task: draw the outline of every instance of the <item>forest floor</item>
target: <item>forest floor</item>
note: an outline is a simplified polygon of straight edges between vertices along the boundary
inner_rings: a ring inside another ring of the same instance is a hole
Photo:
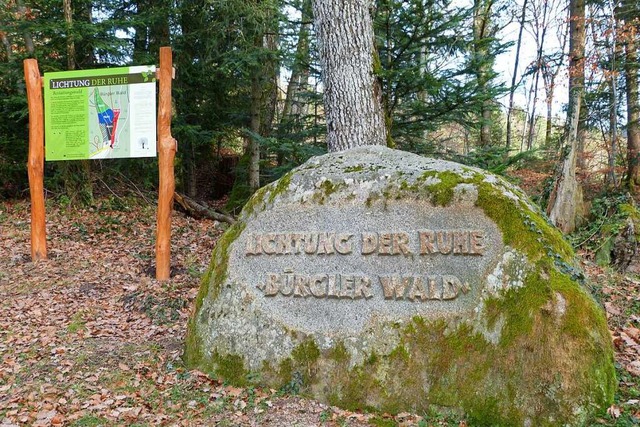
[[[221,224],[206,220],[193,220],[176,211],[173,217],[172,242],[172,278],[165,282],[156,282],[154,268],[155,208],[140,200],[111,197],[99,200],[94,208],[80,209],[63,208],[50,199],[47,206],[48,259],[31,263],[29,206],[26,201],[0,201],[0,427],[22,425],[39,426],[160,425],[275,426],[467,426],[464,421],[447,419],[436,414],[401,414],[396,416],[353,413],[276,390],[253,388],[237,388],[184,368],[181,358],[187,318],[214,245],[222,230]],[[617,369],[620,382],[616,403],[597,422],[601,425],[637,425],[640,421],[640,280],[599,268],[586,260],[584,266],[594,281],[593,292],[606,309],[616,350]]]

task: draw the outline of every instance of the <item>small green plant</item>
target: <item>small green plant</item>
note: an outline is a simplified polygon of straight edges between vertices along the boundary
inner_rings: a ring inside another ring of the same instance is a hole
[[[102,417],[98,417],[91,415],[86,415],[76,420],[70,425],[73,427],[91,427],[106,426],[108,421]]]
[[[296,395],[300,393],[300,390],[304,382],[303,375],[298,371],[294,371],[291,377],[291,380],[280,389],[279,393],[283,395],[286,394]]]
[[[328,409],[323,411],[320,413],[319,419],[321,423],[325,423],[331,420],[332,416],[332,412]]]
[[[193,254],[188,254],[184,262],[186,268],[188,273],[191,277],[198,278],[202,277],[203,273],[198,258]]]
[[[376,417],[369,421],[370,424],[377,427],[397,427],[398,423],[394,420],[393,419]]]
[[[75,333],[81,330],[85,329],[86,322],[83,311],[78,311],[73,315],[67,328],[69,333]]]
[[[592,203],[587,222],[569,238],[576,248],[587,249],[595,254],[596,263],[601,266],[605,266],[617,263],[611,256],[615,240],[628,226],[631,220],[635,227],[635,241],[638,242],[640,235],[640,213],[636,207],[632,198],[628,193],[608,193],[595,198]]]

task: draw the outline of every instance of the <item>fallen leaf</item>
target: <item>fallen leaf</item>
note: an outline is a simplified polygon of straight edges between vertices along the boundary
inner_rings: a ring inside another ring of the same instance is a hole
[[[635,376],[640,377],[640,360],[636,360],[631,362],[626,366],[626,370],[631,374]]]
[[[607,410],[607,412],[612,418],[617,419],[620,417],[621,413],[621,409],[615,405],[611,405]]]

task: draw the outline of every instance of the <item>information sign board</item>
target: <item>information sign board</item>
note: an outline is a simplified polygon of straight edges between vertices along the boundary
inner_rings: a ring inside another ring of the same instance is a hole
[[[45,160],[66,160],[112,158],[156,157],[156,81],[155,66],[134,66],[117,68],[45,73],[44,79],[45,131]]]

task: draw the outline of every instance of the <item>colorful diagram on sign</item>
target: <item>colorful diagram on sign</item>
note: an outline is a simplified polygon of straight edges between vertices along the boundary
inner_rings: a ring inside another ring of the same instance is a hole
[[[156,89],[155,66],[137,66],[108,69],[90,70],[78,70],[45,74],[45,160],[107,159],[113,158],[154,157],[156,153]]]
[[[128,109],[129,103],[127,86],[107,86],[91,88],[89,107],[89,112],[90,158],[128,157],[130,135],[126,124],[129,118],[129,113]],[[126,145],[120,142],[126,140]]]
[[[109,145],[110,148],[113,148],[117,129],[117,124],[120,113],[120,109],[114,109],[106,105],[99,94],[99,90],[95,89],[94,92],[94,106],[96,109],[98,116],[98,121],[103,138],[104,146]]]

